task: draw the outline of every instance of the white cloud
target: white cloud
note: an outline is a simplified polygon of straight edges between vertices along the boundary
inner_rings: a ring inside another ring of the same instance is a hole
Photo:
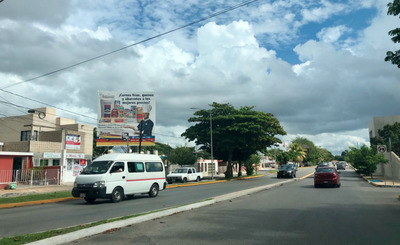
[[[313,7],[309,9],[303,9],[302,11],[303,21],[304,23],[315,22],[320,22],[325,20],[331,17],[334,15],[344,11],[348,11],[345,4],[337,3],[331,3],[330,1],[322,0],[321,2],[321,6],[315,7]]]
[[[317,37],[323,42],[332,43],[336,42],[340,39],[343,34],[351,31],[352,30],[343,25],[341,25],[339,26],[331,27],[327,28],[323,28],[318,34],[317,32]]]
[[[249,6],[186,29],[132,47],[113,54],[55,74],[13,86],[9,90],[27,97],[60,107],[87,114],[88,118],[76,117],[83,121],[92,121],[97,109],[97,91],[155,91],[157,98],[157,140],[174,145],[185,145],[180,135],[189,125],[187,121],[194,111],[190,107],[207,108],[212,102],[229,103],[237,107],[254,105],[256,110],[273,113],[280,121],[289,135],[284,137],[305,136],[319,145],[338,154],[349,146],[368,142],[368,133],[365,128],[372,116],[397,114],[396,107],[386,106],[400,103],[398,87],[398,68],[382,60],[386,51],[396,47],[390,40],[387,31],[397,25],[397,18],[386,15],[384,2],[370,0],[364,7],[375,8],[377,13],[365,30],[354,29],[351,24],[339,25],[330,21],[338,14],[345,15],[353,13],[349,6],[363,7],[350,1],[339,4],[326,1],[276,1],[272,3]],[[63,12],[60,16],[39,16],[24,7],[25,16],[20,16],[16,11],[22,2],[4,1],[0,10],[0,88],[118,49],[192,21],[227,5],[211,5],[216,1],[161,1],[142,1],[143,7],[134,2],[118,1],[114,2],[82,1],[54,4],[54,9]],[[286,60],[285,45],[291,46],[302,63],[294,64]],[[34,102],[1,93],[2,97],[27,107],[39,105]],[[307,23],[317,23],[323,27],[311,33],[297,33]],[[22,113],[10,109],[6,113]],[[351,39],[347,38],[347,34],[353,34]]]

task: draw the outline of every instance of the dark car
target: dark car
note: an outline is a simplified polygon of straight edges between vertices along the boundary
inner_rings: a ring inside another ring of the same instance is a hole
[[[341,185],[339,173],[337,171],[334,167],[321,167],[317,168],[314,174],[314,187],[316,188],[320,186],[334,186],[339,188]]]
[[[278,168],[277,177],[278,178],[288,177],[292,178],[296,177],[297,167],[293,165],[282,165]]]
[[[337,165],[337,169],[340,170],[345,170],[346,168],[346,167],[345,163],[338,163]]]
[[[314,169],[316,170],[321,167],[333,167],[333,164],[326,162],[320,162],[322,163],[318,163],[317,167]]]

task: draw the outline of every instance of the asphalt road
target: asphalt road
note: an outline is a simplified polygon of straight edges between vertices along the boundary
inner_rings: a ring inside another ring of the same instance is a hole
[[[312,176],[301,181],[291,182],[279,187],[270,189],[212,205],[118,229],[78,240],[66,244],[97,244],[150,244],[154,245],[197,244],[323,244],[380,244],[399,244],[400,236],[400,203],[398,199],[400,188],[381,188],[372,186],[363,180],[351,170],[341,172],[342,188],[314,188]]]
[[[108,200],[101,200],[93,204],[88,204],[82,200],[71,200],[63,202],[6,209],[0,209],[0,237],[6,237],[39,232],[94,222],[113,218],[126,216],[145,212],[184,205],[201,201],[217,196],[254,187],[285,181],[285,179],[277,179],[275,174],[268,174],[263,177],[212,184],[169,189],[160,192],[158,197],[154,198],[150,198],[146,195],[142,196],[137,196],[119,203],[112,203]],[[299,169],[297,176],[300,177],[313,172],[312,168]]]

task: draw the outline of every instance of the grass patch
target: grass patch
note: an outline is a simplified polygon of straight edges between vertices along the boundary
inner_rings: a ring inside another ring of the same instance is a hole
[[[34,194],[21,196],[13,197],[8,197],[0,198],[0,204],[18,203],[23,202],[46,200],[60,198],[72,197],[71,191],[63,191],[61,192],[44,193],[38,194]]]
[[[71,227],[36,233],[29,234],[16,236],[12,237],[7,237],[0,239],[0,244],[5,245],[16,245],[29,243],[48,238],[69,233],[83,229],[93,227],[99,225],[117,221],[130,218],[139,216],[147,214],[148,213],[144,213],[140,214],[137,214],[129,216],[101,221],[96,222],[87,224],[79,225]]]

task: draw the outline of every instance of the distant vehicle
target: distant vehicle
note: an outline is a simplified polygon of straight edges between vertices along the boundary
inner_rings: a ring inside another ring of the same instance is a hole
[[[179,182],[184,183],[188,181],[195,181],[199,182],[203,178],[203,174],[200,172],[196,172],[196,169],[193,167],[181,167],[183,168],[178,168],[173,171],[172,173],[167,175],[167,181],[170,185],[171,184],[174,182]]]
[[[272,168],[276,168],[276,164],[277,163],[273,162],[271,163],[270,164],[271,169]]]
[[[297,170],[298,167],[296,163],[290,162],[288,162],[287,165],[291,165],[292,166]]]
[[[341,162],[337,163],[337,170],[345,170],[346,168],[346,167],[345,163]]]
[[[314,174],[314,187],[316,188],[320,186],[327,185],[334,186],[339,188],[341,185],[339,173],[337,171],[334,167],[319,167]]]
[[[320,162],[322,163],[318,163],[317,167],[314,169],[316,170],[321,167],[334,167],[334,165],[332,163],[328,162]]]
[[[278,168],[277,177],[278,178],[288,177],[292,178],[296,177],[297,167],[295,165],[291,164],[284,164],[286,165],[282,165]]]
[[[108,198],[113,202],[118,202],[124,199],[125,196],[132,196],[135,194],[147,194],[151,197],[156,197],[159,191],[166,188],[165,170],[164,165],[160,157],[156,155],[130,153],[132,154],[107,154],[97,158],[83,170],[81,174],[77,176],[72,191],[72,196],[84,198],[86,202],[93,203],[98,198]]]

